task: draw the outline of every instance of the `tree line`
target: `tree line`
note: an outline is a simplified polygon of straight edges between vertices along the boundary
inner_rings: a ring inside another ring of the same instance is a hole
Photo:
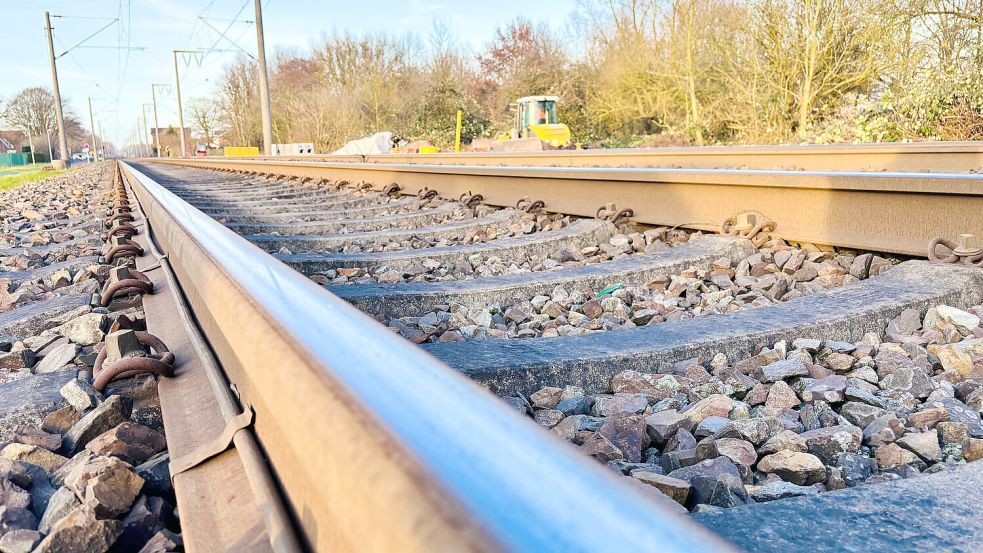
[[[54,94],[47,87],[29,87],[22,90],[7,101],[0,99],[0,121],[6,124],[10,130],[15,130],[23,133],[28,143],[32,145],[35,152],[45,152],[52,159],[57,159],[60,155],[57,137],[57,124]],[[63,111],[66,136],[69,150],[75,152],[81,151],[84,143],[88,142],[91,135],[75,114],[65,107]],[[67,105],[68,101],[63,101],[63,106]]]
[[[444,149],[452,146],[457,110],[463,110],[463,141],[507,132],[512,122],[511,101],[530,94],[559,95],[559,115],[579,143],[597,147],[681,145],[967,140],[983,139],[983,0],[581,0],[565,27],[555,29],[520,18],[501,26],[491,40],[475,49],[459,40],[447,24],[436,23],[427,36],[334,32],[307,51],[278,51],[269,62],[274,140],[279,143],[313,142],[317,151],[330,152],[353,138],[390,130],[401,138],[429,140]],[[188,101],[185,124],[206,142],[259,146],[262,140],[255,63],[244,56],[223,68],[212,95]],[[30,88],[10,100],[1,112],[8,123],[42,142],[54,132],[53,99],[46,88]],[[74,114],[65,113],[70,145],[84,141],[87,134]]]
[[[569,125],[577,142],[599,146],[812,142],[865,142],[919,140],[969,140],[983,138],[983,0],[583,0],[562,31],[519,19],[500,27],[493,39],[475,52],[460,43],[446,25],[437,24],[428,37],[338,33],[325,37],[310,53],[280,52],[271,61],[271,96],[276,142],[313,142],[318,151],[330,151],[350,139],[387,129],[409,139],[428,139],[445,148],[453,141],[456,110],[464,110],[464,140],[493,135],[511,127],[510,101],[529,94],[558,94],[560,119]],[[226,67],[210,102],[228,144],[257,146],[261,140],[255,65],[242,58]]]

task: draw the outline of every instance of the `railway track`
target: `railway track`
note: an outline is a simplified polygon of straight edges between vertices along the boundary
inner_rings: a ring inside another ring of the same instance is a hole
[[[981,537],[974,503],[983,481],[983,369],[983,278],[971,236],[959,244],[922,237],[936,221],[890,227],[901,247],[880,250],[883,240],[852,230],[852,242],[805,243],[781,238],[786,219],[759,212],[707,226],[651,224],[600,196],[579,198],[597,218],[555,209],[547,192],[559,181],[527,167],[522,176],[485,169],[480,178],[453,176],[457,168],[399,166],[400,182],[314,180],[325,175],[379,176],[366,164],[194,160],[180,163],[217,167],[226,172],[143,161],[94,167],[2,196],[4,225],[0,261],[6,286],[0,318],[0,549],[50,551],[84,547],[94,550],[186,550],[537,550],[569,549],[764,550],[972,550]],[[894,174],[896,187],[859,173],[826,200],[832,213],[851,199],[850,186],[877,197],[901,196],[924,212],[949,213],[946,229],[972,229],[977,220],[958,217],[978,197],[976,175]],[[591,171],[574,179],[607,194],[638,186],[644,171]],[[760,172],[686,173],[694,192],[752,185]],[[767,188],[797,210],[803,184],[784,171]],[[699,220],[714,220],[718,204],[690,206]],[[406,180],[429,174],[430,186],[414,191]],[[517,182],[528,184],[518,201],[503,194]]]
[[[825,171],[877,171],[959,173],[983,171],[983,146],[978,142],[956,142],[753,146],[674,147],[497,153],[487,152],[365,155],[361,156],[315,155],[276,158],[280,160],[334,162],[366,162],[375,163],[571,167],[616,167]]]
[[[769,173],[770,185],[730,209],[755,209],[757,199],[778,194],[782,208],[726,222],[724,228],[635,217],[595,195],[577,198],[578,209],[555,209],[562,178],[493,173],[487,168],[389,166],[367,163],[192,160],[120,164],[126,180],[212,353],[235,392],[225,400],[249,413],[247,428],[268,461],[258,534],[285,550],[295,543],[320,549],[608,549],[722,550],[805,550],[970,549],[981,539],[978,513],[969,506],[983,483],[983,452],[983,327],[983,275],[972,252],[958,257],[935,245],[931,256],[963,263],[924,261],[933,233],[973,231],[982,182],[976,174],[893,174],[852,174],[826,188],[828,213],[840,213],[859,191],[891,215],[889,248],[883,235],[869,236],[864,221],[830,222],[826,241],[809,242],[806,225],[787,236],[778,231],[789,221],[771,213],[801,212],[805,185],[790,173]],[[753,189],[762,173],[729,172],[725,184],[716,173],[686,174],[697,194],[713,194],[740,180]],[[174,456],[228,430],[239,409],[229,409],[186,444],[169,444]],[[693,205],[676,198],[701,220],[727,219],[718,203]],[[626,177],[590,171],[579,186],[626,182]],[[187,542],[208,534],[216,519],[196,525],[183,518]],[[215,476],[215,468],[182,484],[191,491]],[[629,205],[637,215],[665,191]],[[966,496],[945,491],[958,482]]]

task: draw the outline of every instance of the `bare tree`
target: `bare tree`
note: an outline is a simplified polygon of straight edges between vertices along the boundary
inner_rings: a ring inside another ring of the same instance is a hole
[[[214,100],[209,98],[199,97],[191,100],[188,107],[193,129],[204,141],[207,146],[211,146],[217,137],[220,130],[221,118],[221,111]]]
[[[476,52],[453,36],[450,26],[437,22],[426,41],[378,33],[360,36],[338,32],[325,38],[310,53],[280,51],[271,65],[271,91],[277,142],[313,142],[318,150],[330,151],[351,138],[389,129],[406,138],[429,139],[443,148],[450,144],[457,110],[465,112],[465,137],[486,136],[509,126],[509,103],[522,95],[558,94],[560,120],[570,125],[575,139],[615,146],[717,143],[750,143],[959,139],[983,137],[983,0],[578,0],[577,33],[556,33],[546,26],[520,19],[501,26],[495,37]],[[260,136],[254,65],[245,58],[228,67],[215,95],[230,144],[258,144]]]
[[[238,146],[258,145],[261,139],[256,79],[256,64],[244,58],[240,58],[226,68],[219,85],[218,93],[222,119],[229,129],[232,144]]]
[[[33,138],[41,136],[45,136],[48,140],[49,157],[51,156],[50,135],[55,126],[55,107],[53,94],[47,89],[42,87],[31,87],[23,90],[13,97],[8,103],[4,111],[4,119],[15,128],[25,133],[32,145],[33,154]]]

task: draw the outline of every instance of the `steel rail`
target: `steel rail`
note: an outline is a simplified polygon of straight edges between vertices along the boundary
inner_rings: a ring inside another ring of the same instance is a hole
[[[129,165],[121,163],[207,339],[244,404],[255,410],[255,435],[265,451],[302,535],[317,550],[403,551],[494,550],[523,551],[591,551],[614,550],[715,551],[730,548],[710,533],[647,499],[605,469],[518,414],[483,389],[246,241]]]
[[[772,169],[826,171],[983,172],[983,142],[936,142],[857,144],[751,146],[699,146],[617,149],[563,150],[536,152],[470,152],[464,153],[356,155],[341,156],[327,155],[280,157],[275,159],[308,161],[472,165],[584,167],[663,167],[716,169],[720,168]]]
[[[963,173],[851,172],[616,168],[509,167],[375,163],[338,163],[260,159],[194,159],[163,162],[202,168],[271,172],[289,176],[335,179],[371,183],[377,190],[395,181],[411,195],[426,186],[449,198],[470,192],[482,194],[484,203],[512,207],[521,197],[545,201],[548,211],[592,217],[599,207],[609,202],[633,210],[633,220],[642,223],[717,231],[723,220],[742,210],[758,210],[778,223],[774,236],[795,242],[925,256],[930,241],[939,236],[953,238],[961,233],[983,234],[983,175]]]

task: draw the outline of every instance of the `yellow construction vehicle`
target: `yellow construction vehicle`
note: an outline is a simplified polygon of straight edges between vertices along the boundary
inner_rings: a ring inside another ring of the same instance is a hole
[[[514,126],[507,135],[502,135],[491,145],[491,149],[497,151],[522,151],[552,149],[558,149],[569,147],[571,143],[571,134],[567,125],[558,122],[556,106],[558,96],[526,96],[515,101],[516,109]]]

